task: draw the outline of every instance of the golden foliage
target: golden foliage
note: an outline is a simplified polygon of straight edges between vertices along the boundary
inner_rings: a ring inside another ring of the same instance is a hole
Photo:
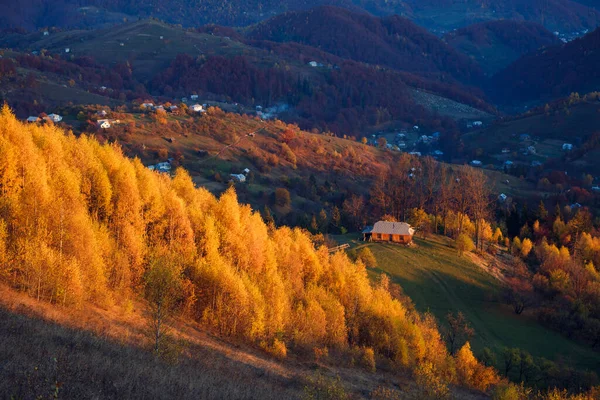
[[[218,199],[203,188],[196,188],[187,172],[178,169],[173,178],[148,170],[137,160],[129,160],[116,145],[100,145],[93,137],[76,137],[53,126],[26,125],[18,122],[5,106],[0,113],[0,260],[8,260],[1,264],[0,278],[40,299],[60,304],[80,304],[84,301],[111,302],[140,291],[145,278],[175,277],[178,297],[175,302],[179,311],[207,324],[223,335],[237,336],[256,343],[267,343],[264,348],[279,357],[286,357],[289,348],[364,348],[364,363],[374,370],[376,357],[385,357],[404,367],[426,366],[447,381],[453,380],[452,363],[433,319],[407,312],[402,303],[392,297],[385,282],[372,286],[363,262],[354,263],[342,251],[330,255],[325,247],[317,248],[307,233],[299,229],[267,227],[260,216],[248,206],[239,204],[234,190],[230,189]],[[159,248],[175,275],[163,274],[153,275],[153,261]]]

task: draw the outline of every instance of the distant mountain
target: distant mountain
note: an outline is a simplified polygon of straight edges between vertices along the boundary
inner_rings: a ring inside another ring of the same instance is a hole
[[[600,12],[575,1],[569,0],[407,0],[411,8],[413,20],[423,26],[446,31],[480,22],[504,19],[530,21],[540,23],[552,31],[571,32],[586,29],[594,29],[600,25]]]
[[[493,21],[471,25],[452,32],[444,36],[444,40],[453,47],[477,61],[486,73],[490,76],[507,66],[521,57],[542,48],[562,43],[558,37],[539,24],[531,22],[501,20],[503,21]]]
[[[600,28],[582,38],[573,41],[567,44],[547,48],[523,57],[494,76],[491,82],[491,91],[496,99],[501,102],[528,101],[546,101],[565,96],[573,92],[586,93],[592,91],[600,90]]]
[[[280,42],[296,42],[315,47],[343,58],[367,63],[387,66],[399,70],[413,72],[428,76],[434,76],[442,80],[454,78],[460,81],[469,83],[481,81],[482,72],[476,64],[467,57],[457,52],[437,37],[403,17],[395,16],[380,18],[363,13],[357,13],[342,8],[325,6],[305,11],[291,12],[276,16],[249,29],[246,35],[250,39]]]
[[[598,6],[594,0],[395,0],[182,0],[161,1],[157,0],[138,1],[125,0],[22,0],[4,8],[0,16],[0,28],[18,28],[33,30],[51,26],[70,28],[91,28],[139,18],[155,17],[165,21],[191,27],[210,23],[232,26],[244,26],[258,22],[287,11],[304,10],[323,5],[334,5],[356,10],[362,10],[378,16],[402,15],[425,27],[438,31],[447,31],[480,22],[501,19],[514,19],[538,22],[554,31],[580,31],[584,29],[593,29],[600,25],[600,12],[589,7]]]

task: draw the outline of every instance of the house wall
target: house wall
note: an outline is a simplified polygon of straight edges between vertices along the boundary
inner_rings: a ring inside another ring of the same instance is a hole
[[[385,234],[373,233],[371,237],[372,241],[391,241],[397,243],[404,243],[404,244],[408,243],[412,241],[412,239],[410,235],[395,235]]]

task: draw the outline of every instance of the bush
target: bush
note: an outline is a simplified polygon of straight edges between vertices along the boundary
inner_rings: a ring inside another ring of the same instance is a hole
[[[291,198],[290,194],[288,190],[284,188],[277,188],[275,191],[275,204],[281,207],[286,207],[290,205],[291,203]]]
[[[376,371],[376,365],[375,356],[373,348],[369,347],[366,347],[361,349],[360,365],[366,370],[373,373]]]
[[[455,244],[457,249],[460,256],[462,256],[464,252],[469,252],[475,249],[475,246],[471,238],[467,235],[463,233],[458,236]]]
[[[524,400],[529,398],[531,391],[528,389],[524,388],[523,383],[519,386],[511,383],[506,383],[496,386],[492,394],[492,400]]]
[[[363,247],[358,253],[356,259],[362,261],[368,268],[373,268],[377,266],[377,261],[371,250],[367,247]]]
[[[263,346],[265,351],[279,359],[285,359],[287,356],[287,348],[284,342],[279,340],[280,339],[275,338],[273,342],[270,346]]]
[[[339,375],[335,379],[326,377],[320,374],[306,378],[306,384],[304,388],[304,394],[302,398],[305,400],[345,400],[349,398],[344,387],[341,382]]]

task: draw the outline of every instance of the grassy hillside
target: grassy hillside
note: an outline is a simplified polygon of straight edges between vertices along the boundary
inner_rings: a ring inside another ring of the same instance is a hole
[[[566,154],[562,149],[563,143],[570,143],[575,145],[575,150],[582,147],[593,134],[597,132],[600,121],[600,104],[592,100],[569,105],[567,100],[562,107],[555,107],[547,113],[542,110],[538,110],[504,121],[500,120],[486,128],[472,132],[462,136],[467,152],[484,163],[499,166],[508,159],[518,164],[530,165],[534,161],[545,163],[551,160],[555,163],[559,163],[557,167],[564,168],[579,175],[584,173],[599,174],[600,170],[597,161],[597,149],[593,146],[580,155],[577,151],[570,153],[569,158],[565,158]],[[536,147],[536,155],[524,155],[523,150],[529,146]],[[520,134],[530,134],[531,140],[520,140]],[[508,148],[511,152],[507,154],[501,153],[503,148]]]
[[[406,294],[410,297],[419,311],[430,311],[439,321],[443,321],[449,312],[463,312],[477,333],[471,343],[478,352],[486,346],[499,355],[503,347],[516,347],[525,349],[537,357],[543,357],[555,361],[560,359],[571,360],[577,367],[597,370],[600,360],[600,355],[563,337],[559,334],[542,327],[532,315],[515,315],[509,307],[500,303],[497,298],[502,286],[502,282],[467,257],[459,257],[450,240],[443,237],[436,236],[426,240],[416,239],[417,246],[409,248],[391,244],[367,244],[377,259],[378,267],[370,272],[373,277],[381,273],[387,273],[393,282],[398,283]]]

